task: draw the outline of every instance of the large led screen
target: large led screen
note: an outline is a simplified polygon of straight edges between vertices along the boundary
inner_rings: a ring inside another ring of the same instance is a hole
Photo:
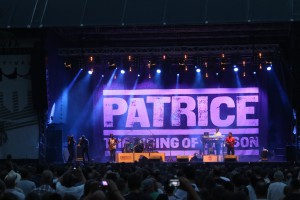
[[[263,115],[261,107],[262,106],[259,88],[252,87],[250,88],[220,88],[198,89],[147,89],[125,90],[103,90],[102,98],[98,100],[102,101],[103,109],[102,117],[103,123],[103,135],[106,142],[110,134],[114,134],[120,141],[117,148],[121,152],[128,143],[136,145],[136,139],[147,149],[150,140],[151,147],[151,151],[166,153],[166,156],[171,155],[191,155],[194,153],[204,154],[206,150],[203,146],[206,132],[212,137],[217,127],[225,138],[229,132],[232,132],[237,141],[235,147],[237,155],[259,155],[260,141],[260,123]]]

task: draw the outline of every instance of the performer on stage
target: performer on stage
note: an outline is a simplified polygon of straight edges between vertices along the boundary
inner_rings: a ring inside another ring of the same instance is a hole
[[[67,138],[68,143],[68,147],[69,157],[67,162],[69,163],[73,163],[74,159],[75,151],[75,146],[76,142],[73,135],[69,136]]]
[[[110,139],[109,137],[108,143],[110,154],[110,161],[114,162],[115,161],[115,157],[116,149],[118,141],[117,138],[115,138],[113,134],[110,134]]]
[[[221,143],[217,142],[215,143],[216,155],[220,155],[221,145]],[[217,138],[221,138],[222,136],[221,131],[220,133],[219,128],[216,128],[216,132],[214,133],[213,137]]]
[[[219,128],[216,128],[216,131],[213,136],[216,137],[222,137],[222,135],[220,131],[219,132]]]
[[[230,131],[226,139],[227,155],[230,155],[231,152],[231,155],[234,155],[234,146],[236,142],[235,138],[233,137],[231,132]]]
[[[85,155],[87,156],[88,162],[90,162],[89,151],[88,152],[89,146],[89,142],[87,138],[83,135],[82,135],[80,139],[79,144],[81,148],[82,152],[83,163],[85,163]]]

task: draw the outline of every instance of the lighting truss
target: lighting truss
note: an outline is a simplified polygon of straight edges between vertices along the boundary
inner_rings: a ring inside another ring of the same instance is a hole
[[[264,53],[268,52],[274,52],[279,49],[279,45],[275,44],[262,44],[254,45],[233,45],[211,46],[183,46],[173,47],[175,46],[169,47],[111,47],[103,48],[99,47],[83,48],[60,48],[58,52],[59,56],[81,56],[86,55],[103,56],[112,55],[117,56],[140,55],[147,55],[151,54],[160,55],[164,54],[171,55],[182,55],[183,52],[189,55],[205,54],[210,55],[221,54],[225,52],[228,54],[238,53],[241,54],[250,55],[256,52],[260,52]]]

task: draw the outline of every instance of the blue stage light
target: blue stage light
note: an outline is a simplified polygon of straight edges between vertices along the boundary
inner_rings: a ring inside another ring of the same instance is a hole
[[[267,67],[267,69],[269,72],[272,68],[272,65],[271,65]]]
[[[197,68],[196,71],[198,73],[202,72],[201,71],[201,69]]]
[[[237,72],[239,70],[237,66],[236,65],[232,66],[234,67],[234,71]]]
[[[157,69],[156,71],[159,75],[161,73],[161,69]]]
[[[140,77],[140,74],[137,74],[137,77]]]
[[[93,69],[90,69],[88,72],[88,74],[92,75],[93,73]]]
[[[121,74],[125,74],[125,70],[121,70]]]
[[[177,73],[177,76],[179,76],[179,73]]]

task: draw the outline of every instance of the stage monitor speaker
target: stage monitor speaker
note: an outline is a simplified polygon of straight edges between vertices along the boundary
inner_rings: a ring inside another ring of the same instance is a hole
[[[297,161],[297,147],[294,145],[286,145],[286,157],[287,161]]]
[[[189,162],[189,157],[187,156],[177,156],[176,159],[177,157],[177,162]]]
[[[51,130],[47,130],[46,141],[46,160],[50,163],[63,163],[64,161],[63,162],[62,143],[62,130],[53,130],[49,129]]]
[[[76,161],[83,161],[82,152],[82,148],[80,146],[76,146]]]
[[[237,160],[237,156],[235,155],[225,155],[224,161],[227,162],[236,162]]]
[[[161,162],[162,160],[161,156],[156,156],[150,155],[149,161],[152,162]]]

